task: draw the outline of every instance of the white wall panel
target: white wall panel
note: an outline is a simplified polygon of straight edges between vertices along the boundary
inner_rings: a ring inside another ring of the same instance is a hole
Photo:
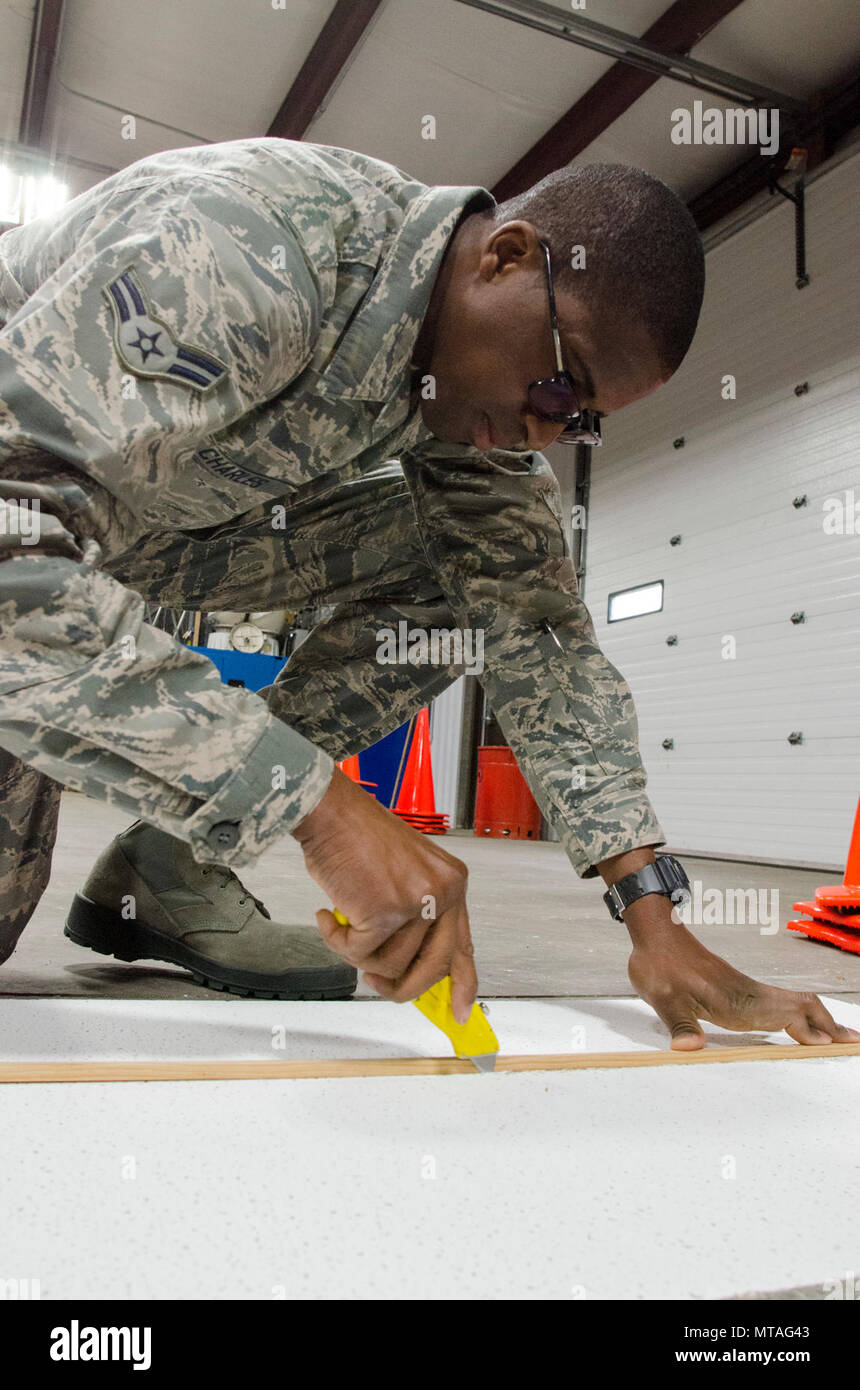
[[[860,378],[857,210],[860,157],[854,156],[807,187],[809,288],[794,288],[793,211],[785,204],[708,254],[708,289],[697,340],[681,370],[661,391],[605,423],[606,446],[593,456],[585,594],[603,648],[630,682],[639,715],[641,746],[651,794],[672,848],[843,868],[860,779],[860,515],[855,534],[825,534],[825,500],[853,493],[860,505]],[[609,592],[658,579],[666,581],[664,611],[609,625],[605,619]],[[722,377],[731,372],[737,379],[737,400],[722,400]],[[736,639],[736,659],[721,655],[726,636]],[[791,747],[788,734],[801,730],[804,744]],[[808,504],[795,509],[792,499],[805,493]],[[795,611],[806,613],[804,624],[790,623]],[[660,746],[666,736],[675,739],[672,752]],[[793,388],[804,381],[809,391],[797,397]]]
[[[465,677],[460,677],[432,701],[430,717],[431,733],[431,751],[436,811],[447,814],[450,818],[450,825],[454,827],[459,783],[459,757],[463,716]]]

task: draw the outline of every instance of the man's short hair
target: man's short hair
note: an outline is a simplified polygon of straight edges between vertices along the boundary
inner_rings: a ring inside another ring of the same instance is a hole
[[[648,329],[664,371],[675,372],[686,354],[696,329],[704,291],[704,254],[697,227],[685,203],[664,182],[640,169],[624,165],[599,163],[587,165],[570,164],[554,172],[528,190],[493,209],[493,220],[498,224],[515,219],[529,220],[551,247],[553,277],[559,290],[579,296],[598,312],[601,304],[626,310],[639,317]],[[574,269],[570,260],[576,246],[585,247],[585,268]]]

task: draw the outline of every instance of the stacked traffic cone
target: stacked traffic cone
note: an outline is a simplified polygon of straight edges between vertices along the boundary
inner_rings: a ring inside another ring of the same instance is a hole
[[[807,913],[807,917],[788,922],[787,928],[860,955],[860,801],[858,803],[843,881],[841,885],[827,885],[816,889],[814,902],[798,902],[793,905],[795,910]]]
[[[360,774],[360,764],[358,755],[352,755],[338,763],[340,770],[349,778],[364,788],[374,788],[378,786],[376,782],[362,781]]]
[[[435,800],[431,761],[431,748],[428,709],[421,710],[417,717],[404,773],[396,803],[393,809],[395,813],[424,834],[445,834],[449,817],[435,811]]]

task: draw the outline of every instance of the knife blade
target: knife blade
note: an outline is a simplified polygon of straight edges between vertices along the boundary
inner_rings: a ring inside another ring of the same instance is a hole
[[[480,1073],[489,1074],[494,1070],[499,1044],[480,1004],[476,1002],[466,1023],[460,1025],[454,1014],[451,1001],[452,981],[451,976],[447,976],[412,1001],[416,1008],[448,1037],[456,1056],[469,1059]],[[335,908],[333,914],[340,925],[349,926],[349,920]]]

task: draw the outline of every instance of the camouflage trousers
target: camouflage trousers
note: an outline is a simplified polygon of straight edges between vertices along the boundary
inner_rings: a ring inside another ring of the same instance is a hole
[[[0,905],[0,964],[9,957],[41,896],[49,880],[52,850],[55,841],[61,786],[0,748]]]
[[[0,563],[0,614],[13,577],[26,574],[29,584],[16,583],[15,592],[27,592],[43,624],[73,587],[77,604],[89,602],[103,614],[114,595],[124,603],[136,595],[174,607],[261,611],[320,603],[335,608],[296,651],[274,685],[260,693],[274,715],[338,761],[361,750],[400,725],[460,675],[463,668],[404,664],[379,665],[377,631],[397,628],[400,621],[426,629],[453,627],[454,621],[414,529],[407,523],[411,500],[401,473],[344,486],[284,510],[282,527],[273,530],[270,506],[261,507],[226,525],[199,532],[173,532],[145,537],[122,555],[93,565],[79,554],[93,544],[66,515],[52,537],[32,553],[14,552],[9,564]],[[9,958],[48,881],[59,806],[60,782],[18,758],[0,694],[0,960]],[[97,759],[82,765],[61,731],[37,730],[31,736],[57,751],[63,782],[157,823],[152,805],[127,786],[121,791],[99,779]],[[47,639],[37,662],[45,690],[78,660],[72,647],[57,650]],[[0,692],[11,661],[0,621]],[[100,710],[92,710],[92,745],[98,746]],[[21,492],[21,484],[0,484],[0,497]],[[102,641],[115,638],[102,616]]]

